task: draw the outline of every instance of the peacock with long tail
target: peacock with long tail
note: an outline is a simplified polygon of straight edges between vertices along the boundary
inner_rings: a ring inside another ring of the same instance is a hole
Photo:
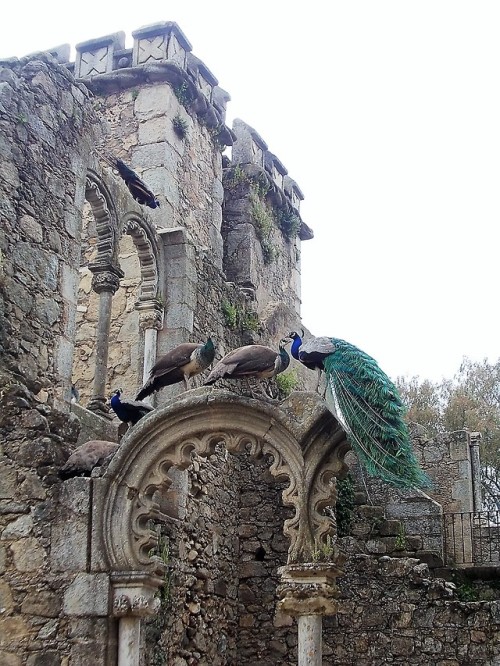
[[[316,337],[303,342],[299,333],[293,332],[288,335],[292,340],[291,355],[306,367],[326,374],[327,388],[325,399],[329,408],[340,421],[354,450],[369,474],[380,478],[396,487],[405,488],[413,487],[422,488],[430,487],[430,480],[420,467],[413,451],[404,417],[406,411],[396,387],[373,358],[352,344],[341,339],[326,337]]]
[[[284,346],[292,341],[288,338],[283,338],[279,343],[278,351],[267,346],[255,344],[238,347],[227,354],[214,366],[204,385],[211,385],[221,379],[239,379],[248,380],[252,378],[259,380],[273,378],[285,370],[290,362],[290,357]]]
[[[205,343],[183,343],[177,346],[161,357],[153,367],[147,380],[136,396],[136,400],[142,400],[162,388],[183,381],[185,390],[189,388],[189,379],[207,369],[213,361],[215,356],[215,348],[212,340],[209,336]]]

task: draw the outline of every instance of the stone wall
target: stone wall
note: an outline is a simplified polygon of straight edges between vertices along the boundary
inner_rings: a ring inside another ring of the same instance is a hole
[[[106,666],[116,663],[118,622],[125,612],[134,623],[154,606],[153,599],[121,593],[143,570],[122,572],[110,566],[109,551],[123,546],[109,540],[115,524],[128,511],[137,511],[134,524],[143,550],[149,548],[149,522],[156,525],[160,538],[154,556],[169,562],[159,594],[162,604],[158,618],[149,621],[142,648],[143,663],[275,665],[295,664],[297,639],[294,620],[275,613],[278,567],[286,562],[288,542],[282,533],[291,508],[282,506],[283,484],[268,473],[284,461],[268,459],[265,447],[280,415],[276,403],[264,404],[258,437],[242,441],[257,450],[228,457],[223,447],[205,441],[208,460],[193,454],[190,440],[171,455],[181,470],[171,470],[172,485],[165,482],[166,461],[150,461],[145,489],[132,478],[143,459],[127,460],[108,474],[96,469],[92,477],[59,482],[58,471],[79,438],[118,437],[115,423],[84,408],[88,399],[95,397],[99,355],[107,360],[102,395],[119,384],[132,393],[141,383],[146,327],[156,330],[158,355],[181,342],[215,337],[218,358],[237,345],[258,342],[276,346],[282,335],[300,327],[300,242],[313,236],[298,212],[303,194],[259,135],[240,120],[230,129],[225,126],[225,105],[229,98],[210,71],[191,52],[191,45],[175,24],[165,23],[135,31],[133,49],[125,49],[121,33],[78,45],[76,62],[63,64],[44,54],[0,64],[0,212],[3,218],[0,233],[0,348],[0,457],[0,662],[12,666]],[[454,600],[452,587],[429,577],[426,567],[413,560],[362,555],[353,547],[346,566],[339,614],[325,630],[326,658],[339,663],[435,663],[446,666],[464,663],[496,663],[499,620],[498,601],[464,604]],[[455,435],[424,452],[445,486],[436,497],[443,506],[464,498],[466,454],[461,436]],[[137,205],[109,163],[110,156],[123,157],[144,177],[160,199],[161,208],[149,211]],[[310,415],[301,413],[307,393],[290,400],[289,432]],[[127,495],[112,517],[102,515],[102,506],[118,488]],[[182,390],[176,385],[154,397],[159,407]],[[70,385],[75,379],[84,403],[70,407]],[[149,593],[156,584],[149,551],[141,566],[148,571]],[[300,367],[299,387],[315,384],[315,374]],[[331,413],[310,428],[313,440]],[[233,144],[232,160],[223,162],[222,149]],[[116,480],[121,473],[131,474],[124,486]],[[386,496],[387,508],[398,502]]]
[[[22,378],[32,389],[43,389],[43,398],[62,407],[69,398],[73,338],[75,334],[76,284],[78,279],[80,227],[85,177],[85,168],[92,143],[96,138],[91,126],[98,128],[99,121],[90,108],[88,90],[76,83],[65,67],[55,64],[48,55],[38,59],[17,61],[1,68],[1,150],[0,187],[2,224],[0,232],[2,307],[0,333],[5,370]]]
[[[219,450],[219,455],[211,457],[208,461],[196,457],[188,474],[181,473],[181,482],[176,483],[174,493],[170,492],[163,510],[176,512],[180,521],[167,517],[161,527],[162,537],[159,548],[167,546],[169,559],[172,567],[167,574],[167,584],[161,593],[162,605],[158,616],[148,622],[145,634],[144,663],[154,665],[160,663],[181,665],[208,661],[214,665],[230,663],[237,658],[236,639],[238,620],[237,598],[238,593],[237,559],[238,551],[236,515],[228,508],[237,504],[237,489],[232,481],[238,461]]]
[[[476,665],[481,666],[497,664],[500,658],[500,602],[461,602],[456,599],[453,585],[430,576],[427,566],[414,559],[396,559],[385,556],[378,558],[366,555],[358,555],[350,558],[345,575],[338,580],[341,592],[338,616],[325,620],[325,663],[334,663],[339,665],[376,666],[386,663],[446,666]]]
[[[64,607],[64,591],[74,575],[71,571],[54,568],[54,555],[57,551],[56,532],[60,525],[61,517],[58,508],[59,484],[58,471],[75,445],[79,429],[79,423],[76,417],[61,412],[38,400],[24,385],[12,383],[2,386],[0,405],[1,458],[0,464],[0,604],[2,611],[0,622],[0,663],[10,666],[34,665],[43,653],[48,663],[57,665],[68,651],[68,642],[71,631],[71,622]]]

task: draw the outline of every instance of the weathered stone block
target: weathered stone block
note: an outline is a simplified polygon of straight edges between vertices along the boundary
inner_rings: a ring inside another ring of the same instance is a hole
[[[13,521],[3,530],[2,535],[2,539],[14,539],[23,537],[27,537],[30,533],[33,527],[33,519],[31,515],[23,515]]]
[[[29,572],[38,570],[42,568],[45,562],[46,553],[39,540],[34,537],[23,538],[11,544],[10,548],[12,552],[15,566],[20,572]]]
[[[109,605],[110,591],[109,578],[107,574],[95,574],[79,573],[71,584],[64,593],[63,614],[75,616],[107,616],[109,612]]]
[[[29,591],[22,604],[21,611],[27,614],[46,617],[57,617],[59,614],[61,609],[62,603],[59,593],[48,590],[42,590],[38,591]]]
[[[61,658],[56,651],[49,650],[51,651],[46,651],[42,654],[35,654],[30,656],[27,661],[27,666],[61,666]]]
[[[179,107],[179,103],[175,97],[170,85],[166,84],[157,84],[153,87],[142,88],[136,98],[134,108],[136,116],[140,120],[146,120],[160,116],[173,117]]]
[[[10,645],[16,645],[17,642],[22,639],[26,639],[30,634],[28,626],[23,618],[16,616],[4,617],[0,619],[0,647],[8,647]]]
[[[13,602],[11,590],[9,584],[5,581],[0,581],[0,614],[8,614],[12,611],[13,607]]]
[[[248,561],[246,562],[242,562],[239,568],[239,577],[243,579],[247,578],[256,577],[262,577],[267,575],[267,569],[265,565],[261,562],[255,561]]]
[[[3,666],[21,666],[21,659],[18,655],[11,652],[6,652],[0,649],[0,663]]]

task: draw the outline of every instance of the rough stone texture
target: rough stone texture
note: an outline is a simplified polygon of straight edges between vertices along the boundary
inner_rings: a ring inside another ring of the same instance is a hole
[[[373,558],[367,555],[358,555],[351,558],[345,575],[337,581],[341,590],[338,615],[324,620],[324,656],[328,663],[370,666],[389,663],[402,664],[434,664],[442,666],[466,664],[496,664],[500,657],[499,628],[495,603],[485,602],[464,603],[456,600],[453,585],[431,577],[427,566],[414,559]]]
[[[0,64],[0,512],[0,663],[10,666],[105,666],[116,663],[118,624],[121,611],[148,615],[150,598],[112,599],[116,576],[99,544],[108,535],[95,533],[105,491],[114,492],[116,468],[101,468],[90,478],[59,481],[58,471],[81,439],[119,439],[115,422],[84,409],[94,390],[99,277],[114,278],[124,272],[112,299],[106,391],[121,383],[130,395],[142,383],[143,325],[158,326],[158,354],[186,340],[216,339],[217,359],[238,345],[259,342],[276,346],[283,334],[300,327],[300,242],[313,236],[302,220],[297,237],[287,238],[277,223],[280,210],[299,212],[301,192],[256,132],[238,120],[231,131],[224,124],[227,96],[207,68],[191,52],[191,46],[175,24],[166,23],[137,31],[133,49],[124,49],[122,36],[116,35],[79,45],[76,64],[68,64],[66,49]],[[164,493],[154,484],[165,468],[151,469],[151,495],[131,484],[115,519],[133,503],[141,509],[140,528],[152,521],[161,536],[154,555],[168,564],[159,593],[161,613],[143,622],[143,664],[289,666],[297,661],[296,620],[275,610],[279,567],[286,563],[289,544],[282,529],[292,510],[282,505],[283,480],[272,477],[268,468],[277,465],[262,448],[259,462],[244,452],[231,456],[218,444],[208,459],[180,450],[178,464],[187,470],[169,472],[174,481]],[[440,510],[464,510],[469,500],[468,449],[462,433],[430,443],[416,436],[417,453],[437,483],[435,494],[421,502],[369,486],[381,509],[359,502],[354,536],[341,540],[348,555],[337,616],[324,622],[325,664],[493,664],[498,662],[500,607],[491,589],[488,602],[460,603],[451,585],[430,576],[425,565],[403,555],[422,555],[430,548],[429,527]],[[143,177],[160,199],[161,207],[152,211],[138,205],[110,165],[109,156],[124,158]],[[304,393],[288,399],[288,427],[307,422]],[[257,199],[248,181],[234,183],[235,167],[265,185]],[[299,388],[314,387],[315,375],[294,363]],[[254,207],[273,221],[263,243]],[[178,385],[154,397],[158,407],[179,394]],[[186,136],[180,139],[171,122],[177,116],[186,123]],[[232,163],[222,161],[221,149],[236,141]],[[71,381],[81,390],[80,405],[70,405]],[[405,524],[405,552],[400,549],[401,525]],[[266,420],[266,428],[274,427],[275,412]],[[138,461],[124,461],[132,470]],[[191,386],[202,385],[202,375]]]
[[[2,227],[0,233],[0,250],[3,257],[10,257],[1,267],[2,307],[0,314],[0,343],[8,371],[23,378],[29,388],[37,390],[43,387],[51,400],[57,399],[62,405],[70,379],[64,369],[64,360],[58,356],[58,342],[68,338],[65,322],[74,316],[73,304],[66,298],[63,290],[58,294],[58,283],[65,271],[78,268],[78,239],[67,230],[67,221],[80,213],[73,208],[77,189],[82,186],[82,174],[74,171],[75,156],[86,161],[93,138],[90,123],[97,122],[88,102],[89,96],[78,89],[65,68],[55,64],[48,55],[38,59],[17,61],[10,69],[2,68],[0,75],[3,81],[1,160],[2,166],[0,173]],[[73,112],[69,116],[60,103],[63,93],[74,95]],[[49,241],[49,233],[58,240],[58,249],[54,250]]]

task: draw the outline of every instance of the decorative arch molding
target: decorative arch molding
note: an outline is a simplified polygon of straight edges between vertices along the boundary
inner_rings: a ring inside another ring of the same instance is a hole
[[[171,467],[185,469],[190,465],[192,452],[204,457],[213,454],[217,445],[222,442],[230,453],[248,451],[254,458],[270,458],[270,472],[277,480],[288,482],[282,494],[283,504],[294,508],[294,516],[284,522],[284,533],[290,540],[288,563],[310,562],[319,542],[331,531],[331,524],[321,513],[322,509],[335,501],[336,491],[331,479],[347,472],[343,459],[349,448],[344,431],[317,394],[304,392],[296,393],[279,405],[238,395],[229,391],[202,387],[188,392],[146,416],[124,437],[105,474],[98,482],[94,506],[100,506],[94,523],[100,543],[95,545],[105,554],[104,566],[113,571],[140,571],[152,575],[162,572],[163,562],[148,555],[156,543],[156,535],[150,528],[150,521],[159,518],[158,492],[170,486],[169,471]]]
[[[139,296],[139,303],[148,302],[158,298],[160,266],[159,257],[160,257],[159,242],[155,227],[147,220],[141,217],[135,212],[127,212],[121,219],[120,224],[121,234],[127,234],[131,236],[138,254],[140,264],[141,276],[141,286]]]
[[[85,187],[85,197],[92,209],[96,224],[97,242],[97,255],[95,264],[104,265],[115,265],[117,254],[118,219],[115,207],[109,190],[101,178],[96,172],[89,170],[87,173]]]

